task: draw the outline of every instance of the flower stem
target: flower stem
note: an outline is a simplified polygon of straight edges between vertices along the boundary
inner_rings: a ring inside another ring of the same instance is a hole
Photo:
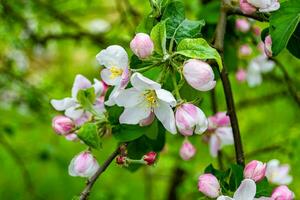
[[[176,75],[174,72],[172,75],[172,80],[174,88],[174,90],[176,97],[177,101],[181,101],[181,98],[179,90],[176,79]]]

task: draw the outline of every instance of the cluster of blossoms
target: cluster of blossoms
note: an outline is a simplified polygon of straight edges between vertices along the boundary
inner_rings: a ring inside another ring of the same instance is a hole
[[[247,81],[249,87],[254,87],[260,85],[262,82],[262,74],[270,72],[274,69],[275,65],[274,61],[273,61],[268,58],[272,57],[272,40],[270,35],[266,35],[264,42],[260,41],[260,28],[252,24],[252,22],[247,19],[243,18],[236,19],[236,30],[243,34],[248,34],[252,32],[253,36],[249,38],[255,39],[254,43],[258,43],[256,51],[254,51],[250,45],[246,44],[242,44],[239,49],[239,56],[241,60],[248,62],[248,66],[246,70],[240,67],[236,73],[236,78],[238,82],[242,82]],[[258,55],[254,53],[258,51]]]
[[[245,14],[251,14],[257,11],[262,12],[262,13],[275,11],[279,9],[280,8],[280,4],[278,0],[240,0],[240,5],[241,11]]]
[[[223,190],[217,178],[212,174],[207,173],[200,176],[198,182],[198,187],[199,191],[203,193],[206,196],[210,198],[215,198],[218,200],[256,200],[254,199],[261,200],[293,200],[295,197],[294,193],[285,185],[281,185],[275,188],[272,193],[270,197],[263,197],[255,198],[257,190],[256,184],[263,180],[266,176],[269,178],[268,174],[272,174],[273,176],[277,176],[277,178],[284,178],[288,177],[290,178],[287,174],[282,172],[277,175],[276,172],[283,171],[282,166],[279,166],[278,161],[274,160],[270,161],[268,164],[258,161],[254,160],[248,163],[244,169],[243,175],[244,179],[240,185],[234,193],[233,198],[226,196],[222,195]],[[284,173],[286,177],[282,177]]]
[[[106,123],[110,123],[107,118],[107,107],[116,106],[125,108],[119,118],[119,123],[122,124],[146,126],[151,125],[155,119],[161,122],[164,128],[172,134],[181,133],[185,138],[182,148],[180,150],[180,155],[185,161],[194,156],[196,150],[186,137],[196,134],[202,134],[209,128],[208,136],[212,150],[212,156],[224,145],[228,144],[232,144],[232,133],[229,127],[229,119],[224,113],[220,115],[215,116],[208,120],[203,111],[197,106],[178,97],[175,98],[171,92],[163,88],[161,83],[153,81],[135,69],[131,69],[128,55],[124,48],[118,45],[113,45],[101,51],[96,55],[96,59],[103,68],[101,71],[101,80],[94,79],[93,85],[88,79],[81,75],[77,75],[74,82],[71,96],[60,100],[51,100],[52,106],[59,111],[64,111],[64,115],[57,116],[53,120],[53,129],[60,135],[65,136],[68,140],[77,141],[82,140],[78,136],[79,129],[86,123],[93,123],[105,126]],[[208,91],[214,88],[216,84],[214,73],[210,65],[203,61],[195,59],[189,59],[184,62],[180,70],[186,82],[193,88],[199,91]],[[75,176],[89,177],[95,173],[99,167],[97,162],[90,149],[74,157],[70,164],[69,169],[70,175]],[[133,53],[141,60],[150,60],[154,52],[154,44],[150,36],[144,33],[138,33],[130,43],[130,47]],[[156,152],[150,152],[139,160],[132,160],[124,153],[117,157],[117,163],[126,166],[131,163],[137,163],[151,165],[156,161]],[[82,100],[81,91],[92,91],[89,95],[94,97],[92,101],[93,102]],[[106,133],[103,127],[98,127],[98,131],[100,136]],[[226,118],[225,122],[217,117]],[[110,93],[107,92],[110,87],[113,87]]]

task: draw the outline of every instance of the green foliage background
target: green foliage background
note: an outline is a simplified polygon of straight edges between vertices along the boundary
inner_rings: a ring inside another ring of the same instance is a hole
[[[63,137],[59,137],[51,130],[51,118],[57,114],[49,104],[50,99],[68,96],[75,75],[80,73],[90,78],[99,78],[100,68],[95,60],[95,55],[103,48],[112,44],[120,44],[128,49],[129,43],[135,32],[135,28],[145,15],[151,11],[147,1],[133,0],[118,0],[114,1],[98,0],[68,1],[54,0],[50,1],[36,0],[21,1],[17,0],[1,0],[0,9],[0,149],[0,199],[70,199],[81,192],[85,184],[83,179],[69,176],[67,171],[69,163],[73,156],[83,150],[85,146],[67,141]],[[276,69],[264,77],[263,85],[251,89],[245,84],[238,84],[234,77],[234,72],[230,74],[246,156],[247,161],[254,159],[265,161],[276,158],[282,162],[291,164],[294,180],[290,188],[300,197],[300,165],[300,109],[288,92],[280,70]],[[217,161],[210,157],[207,146],[199,136],[192,137],[191,141],[197,148],[197,155],[193,160],[185,162],[181,160],[178,154],[183,138],[167,134],[167,144],[156,166],[141,169],[134,173],[112,164],[94,186],[90,199],[140,199],[151,200],[168,199],[170,187],[176,178],[180,169],[185,172],[176,191],[179,199],[200,199],[201,196],[197,189],[197,178],[211,162],[217,167]],[[202,5],[210,1],[185,0],[187,14],[190,19],[204,19],[208,25],[205,30],[208,34],[218,16],[218,0],[212,1],[207,5]],[[300,92],[300,62],[285,50],[277,57],[287,69]],[[86,27],[89,21],[95,19],[103,19],[110,23],[110,28],[106,33],[91,34]],[[95,154],[101,164],[113,150],[117,142],[113,137],[106,137],[103,143],[103,148]],[[221,84],[219,80],[216,90],[219,110],[224,111],[226,107]],[[201,107],[207,115],[212,114],[209,93],[200,93],[203,98]],[[234,160],[233,147],[225,147],[225,165]],[[236,69],[236,57],[233,53],[227,62],[230,69]],[[25,56],[27,62],[14,60],[20,52]],[[29,171],[29,177],[24,171],[24,167]],[[258,26],[266,27],[265,23]],[[26,181],[33,182],[31,186]],[[227,34],[231,34],[230,29]]]

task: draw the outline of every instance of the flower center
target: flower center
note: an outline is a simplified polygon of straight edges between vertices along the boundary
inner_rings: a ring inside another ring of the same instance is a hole
[[[149,107],[156,107],[157,105],[157,98],[156,94],[154,90],[150,90],[146,92],[145,95],[145,99],[147,100]]]
[[[121,76],[123,72],[123,70],[114,66],[110,68],[111,76],[110,74],[110,79],[115,79],[117,77]]]

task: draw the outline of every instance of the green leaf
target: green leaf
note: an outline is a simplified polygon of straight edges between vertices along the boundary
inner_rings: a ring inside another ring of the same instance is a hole
[[[293,34],[290,39],[288,43],[287,48],[291,54],[300,59],[300,24],[298,24],[298,25],[295,32]]]
[[[198,15],[198,18],[203,19],[209,24],[217,24],[219,18],[220,12],[219,13],[220,7],[220,1],[212,1],[206,4],[201,6],[201,9]]]
[[[230,178],[229,182],[230,190],[232,191],[236,191],[236,190],[240,185],[243,179],[243,167],[239,165],[233,164],[231,166],[230,174]]]
[[[157,53],[161,55],[165,55],[166,53],[166,23],[165,21],[161,21],[161,22],[155,25],[152,30],[150,34],[150,36],[154,43],[154,48]]]
[[[216,49],[212,48],[206,41],[206,40],[202,38],[198,38],[196,39],[185,39],[183,40],[178,44],[177,51],[175,54],[179,54],[190,58],[201,59],[203,60],[208,59],[215,59],[218,64],[221,71],[223,67],[221,57]]]
[[[172,1],[166,5],[166,9],[165,7],[162,17],[162,21],[163,20],[169,19],[166,22],[167,36],[168,38],[172,38],[172,35],[173,37],[175,31],[179,25],[185,18],[185,10],[183,2],[175,0],[176,1]]]
[[[79,130],[77,134],[78,138],[82,140],[85,144],[93,148],[98,149],[101,147],[101,143],[99,134],[98,133],[96,124],[92,123],[86,123],[88,124],[84,124]]]
[[[182,40],[186,38],[194,38],[199,37],[201,32],[201,28],[205,25],[205,21],[203,20],[194,21],[186,19],[184,19],[178,26],[175,30],[173,35],[172,38],[173,39],[178,43]]]
[[[281,8],[277,11],[273,13],[272,14],[270,20],[270,32],[272,39],[272,47],[273,55],[275,56],[279,54],[287,45],[289,40],[294,32],[300,20],[300,4],[298,0],[290,0],[285,2],[281,3]]]
[[[255,196],[256,198],[264,196],[267,197],[267,196],[271,196],[272,191],[273,189],[271,185],[269,183],[267,179],[268,178],[264,178],[263,180],[258,183],[256,183],[257,189],[256,196]]]
[[[157,19],[151,15],[149,15],[145,17],[142,21],[137,27],[136,29],[136,33],[145,33],[150,34],[151,30],[156,23],[157,23]]]
[[[113,134],[116,139],[121,142],[125,142],[132,141],[144,135],[152,139],[156,139],[158,131],[157,120],[155,120],[152,124],[148,126],[142,127],[138,125],[130,125],[122,124],[114,127],[113,130]]]
[[[77,99],[78,101],[82,106],[84,108],[88,110],[88,107],[89,109],[91,105],[95,100],[96,96],[95,95],[95,91],[93,87],[90,88],[82,90],[79,90],[77,95]]]

